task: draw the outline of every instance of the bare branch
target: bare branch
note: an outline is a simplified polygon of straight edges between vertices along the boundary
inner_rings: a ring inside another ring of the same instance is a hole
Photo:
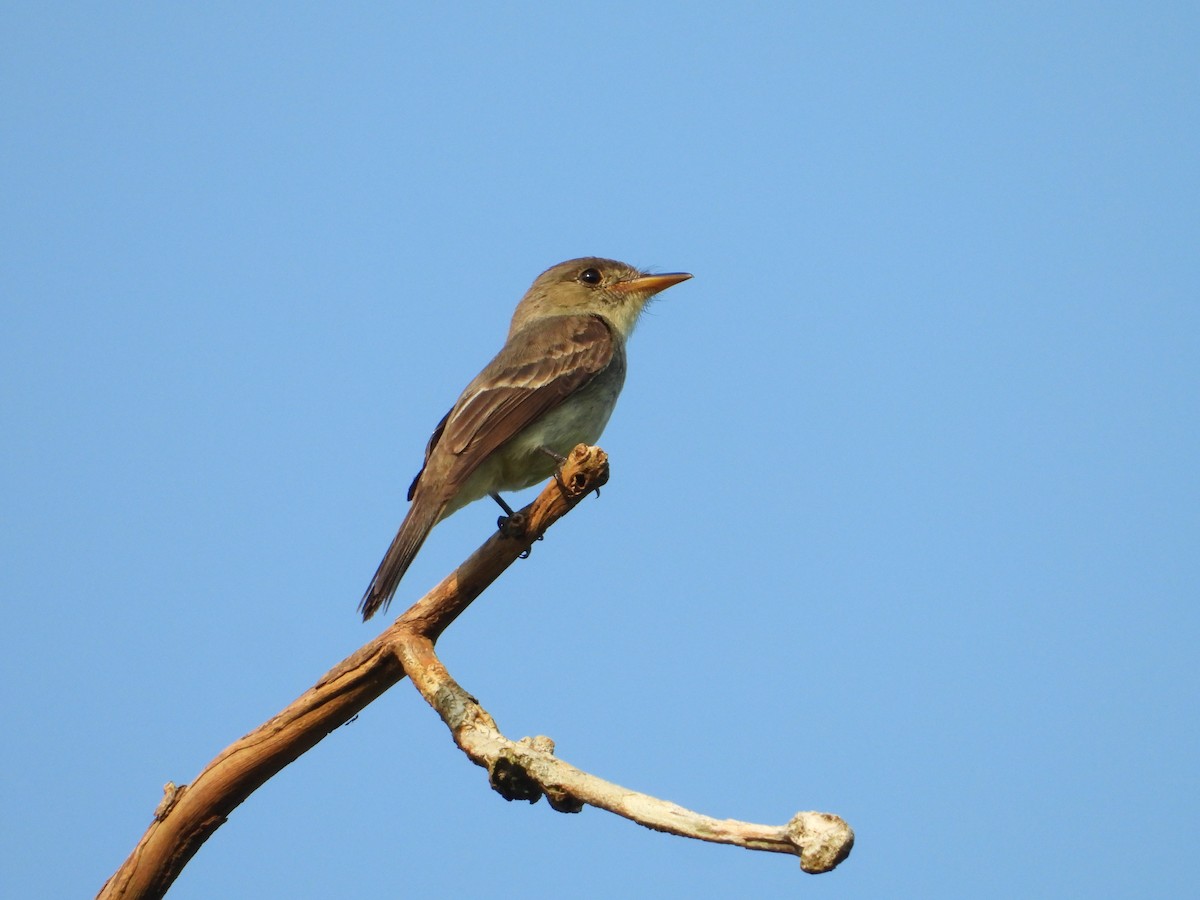
[[[535,801],[544,795],[553,808],[562,812],[578,812],[585,804],[603,809],[658,831],[711,842],[730,844],[750,849],[798,855],[802,870],[813,874],[830,871],[847,857],[853,845],[853,832],[844,820],[829,813],[799,812],[785,825],[773,826],[710,818],[659,798],[627,789],[582,771],[555,757],[553,741],[543,736],[513,741],[501,734],[491,716],[450,675],[434,652],[433,643],[421,635],[401,632],[393,636],[398,657],[416,687],[449,727],[455,741],[473,762],[488,770],[493,788],[508,799]]]
[[[607,457],[601,449],[579,445],[562,466],[561,479],[552,480],[529,506],[518,512],[503,533],[496,534],[382,633],[325,674],[316,684],[274,717],[225,749],[203,769],[189,786],[167,785],[152,822],[128,858],[101,889],[100,898],[161,898],[204,842],[254,790],[355,715],[404,676],[409,662],[399,661],[419,639],[432,657],[432,645],[453,620],[547,529],[589,493],[608,481]],[[817,856],[813,836],[820,831],[819,821],[798,817],[784,827],[787,831],[700,818],[696,821],[724,842],[801,853],[803,865]],[[690,834],[677,823],[695,814],[625,791],[627,808],[611,810],[661,830]],[[592,797],[590,783],[566,782],[560,797],[553,777],[536,778],[537,789],[563,809],[587,803],[609,809],[601,796]],[[662,805],[642,819],[629,814],[647,801]],[[519,765],[509,766],[514,786],[525,771],[535,771],[514,756]],[[839,858],[826,868],[832,868],[850,848],[843,838]],[[487,715],[474,704],[471,716]],[[663,815],[666,809],[679,809],[679,814]]]
[[[577,446],[561,469],[561,483],[552,479],[530,506],[517,513],[526,527],[496,534],[404,614],[391,627],[330,670],[317,684],[264,724],[229,746],[205,767],[189,786],[167,785],[153,821],[128,858],[100,891],[99,898],[161,898],[204,842],[254,790],[355,715],[403,677],[404,672],[390,646],[395,631],[421,634],[433,641],[510,564],[583,497],[608,481],[608,462],[603,449]]]

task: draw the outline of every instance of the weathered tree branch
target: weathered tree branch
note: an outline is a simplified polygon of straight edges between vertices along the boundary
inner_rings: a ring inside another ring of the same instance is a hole
[[[830,871],[846,858],[853,846],[853,832],[844,820],[829,813],[801,812],[781,827],[710,818],[656,797],[632,791],[575,768],[554,756],[554,742],[543,735],[514,742],[501,734],[494,721],[478,701],[455,682],[436,655],[431,641],[420,634],[401,632],[395,636],[395,648],[406,672],[417,688],[450,729],[455,741],[473,762],[488,770],[492,787],[508,799],[535,802],[543,795],[556,811],[577,813],[586,805],[604,809],[657,831],[718,843],[731,844],[751,849],[799,855],[803,871],[816,874]]]
[[[536,796],[544,793],[556,809],[577,811],[586,802],[659,830],[759,849],[798,853],[805,871],[826,871],[848,854],[853,837],[843,820],[821,813],[802,813],[781,829],[708,819],[666,803],[616,787],[572,768],[532,744],[508,742],[496,729],[489,716],[453,682],[433,653],[433,643],[461,612],[537,539],[582,498],[608,481],[607,457],[601,449],[579,445],[562,466],[561,481],[551,481],[532,503],[519,512],[504,534],[496,534],[382,633],[336,666],[284,710],[218,754],[188,786],[167,785],[153,821],[128,858],[102,888],[99,898],[161,898],[204,842],[254,790],[368,705],[408,673],[451,727],[456,739],[475,761],[488,766],[494,784],[526,785]],[[490,747],[503,747],[508,762],[500,763]],[[490,745],[479,746],[477,735],[485,735]],[[484,721],[495,735],[478,729]]]

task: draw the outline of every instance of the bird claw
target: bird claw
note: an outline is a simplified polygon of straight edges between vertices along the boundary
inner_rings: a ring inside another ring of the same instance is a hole
[[[527,559],[530,557],[532,550],[532,546],[530,546],[521,553],[518,558],[523,559]],[[544,539],[544,535],[538,535],[535,541],[540,541]]]

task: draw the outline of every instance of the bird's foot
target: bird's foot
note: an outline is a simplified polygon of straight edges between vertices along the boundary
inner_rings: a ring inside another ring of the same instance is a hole
[[[504,515],[500,516],[497,521],[498,529],[504,537],[513,538],[519,538],[524,536],[526,524],[524,516],[515,512],[510,505],[495,492],[491,492],[489,496],[503,509]]]
[[[569,486],[564,480],[562,474],[563,465],[567,462],[567,458],[560,456],[547,448],[541,447],[541,451],[555,459],[558,463],[558,467],[554,470],[553,476],[563,498],[568,504],[573,505],[582,499],[578,486],[574,487]],[[599,484],[593,489],[597,498],[601,497]]]
[[[507,516],[500,516],[497,521],[498,530],[503,537],[516,540],[523,540],[527,537],[528,520],[523,512],[515,512]],[[521,553],[519,558],[525,559],[531,555],[531,546]],[[543,540],[544,535],[538,535],[536,540]]]
[[[521,512],[515,512],[497,493],[493,492],[489,495],[504,510],[505,514],[497,518],[497,527],[501,535],[506,538],[520,540],[526,537],[528,526],[527,516]],[[523,559],[529,557],[531,549],[526,549],[519,557]],[[538,535],[537,540],[542,540],[542,536]]]
[[[575,501],[574,495],[563,480],[562,473],[562,467],[567,462],[567,458],[544,446],[539,448],[540,451],[556,461],[558,465],[554,471],[553,476],[557,484],[564,499],[570,503]]]
[[[518,558],[523,559],[527,559],[530,557],[532,550],[532,545],[526,548],[519,556]],[[536,541],[541,541],[544,539],[544,535],[539,535],[536,537]]]
[[[497,518],[497,527],[503,537],[514,539],[520,539],[525,536],[528,523],[525,514],[510,511],[510,515],[503,515]]]

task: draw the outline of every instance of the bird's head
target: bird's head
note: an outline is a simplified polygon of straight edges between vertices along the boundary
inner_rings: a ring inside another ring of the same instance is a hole
[[[687,273],[649,274],[625,263],[605,258],[585,257],[556,264],[537,277],[518,306],[513,318],[511,335],[532,319],[555,315],[599,315],[609,322],[623,339],[629,336],[647,302],[660,291],[693,277]]]

